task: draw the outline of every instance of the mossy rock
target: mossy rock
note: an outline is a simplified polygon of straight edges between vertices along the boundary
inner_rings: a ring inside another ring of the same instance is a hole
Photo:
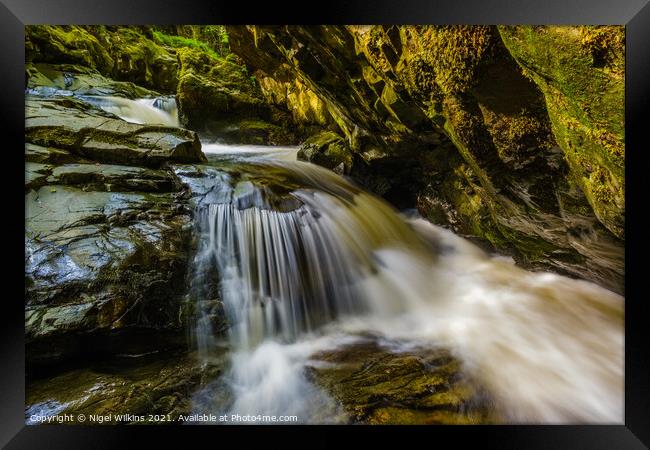
[[[26,64],[25,73],[27,81],[27,88],[33,93],[44,96],[67,95],[71,93],[76,96],[113,96],[129,98],[158,97],[159,93],[142,87],[130,82],[115,81],[105,77],[95,70],[84,66],[72,65],[30,64]]]
[[[177,84],[177,64],[174,50],[157,44],[147,36],[146,27],[96,26],[64,26],[35,25],[26,27],[26,62],[60,64],[75,64],[97,70],[102,75],[121,81],[126,81],[166,93],[174,92]]]
[[[499,413],[486,392],[465,374],[459,362],[447,350],[439,348],[419,349],[395,352],[378,344],[372,337],[341,348],[322,352],[311,357],[313,364],[308,367],[308,377],[340,403],[349,416],[351,423],[372,424],[477,424],[494,423],[498,421]]]
[[[400,206],[410,208],[417,201],[425,215],[464,234],[479,236],[528,266],[537,265],[597,281],[620,292],[624,283],[621,262],[623,243],[597,221],[609,223],[594,198],[617,205],[624,191],[624,179],[618,178],[612,165],[603,168],[597,155],[563,159],[567,148],[556,124],[558,107],[549,104],[549,95],[534,77],[527,76],[526,63],[511,46],[502,28],[491,26],[320,26],[256,27],[229,27],[233,50],[254,69],[268,98],[302,112],[311,111],[286,94],[297,84],[304,86],[325,106],[331,118],[327,128],[346,143],[355,162],[349,174],[358,182]],[[567,36],[577,35],[584,52],[574,63],[590,62],[581,75],[599,78],[597,70],[621,77],[623,65],[616,52],[622,41],[606,27],[560,27]],[[331,168],[342,162],[325,155],[325,147],[315,139],[315,146],[301,150],[298,156]],[[583,99],[595,115],[590,121],[612,121],[623,125],[618,112],[610,116],[611,108],[587,97]],[[586,194],[574,191],[577,163],[585,165],[586,179],[579,184]],[[565,48],[550,42],[544,44],[545,52],[561,59]],[[535,51],[533,38],[522,43],[522,54]],[[534,27],[534,34],[553,36],[545,27]],[[583,139],[582,150],[588,151],[589,141],[575,134],[575,141]],[[306,114],[293,114],[298,121],[314,120]],[[601,133],[599,139],[604,142],[613,141]]]
[[[211,121],[219,121],[230,120],[234,117],[254,117],[266,113],[266,107],[256,83],[245,71],[244,67],[224,59],[216,59],[198,49],[190,48],[179,48],[177,52],[179,67],[179,80],[177,88],[177,98],[180,112],[188,127],[196,128],[202,128]]]
[[[500,27],[500,32],[507,47],[522,67],[523,72],[535,82],[544,94],[555,137],[564,151],[574,177],[580,184],[596,215],[607,228],[618,237],[624,238],[625,187],[624,168],[624,48],[625,40],[623,26],[591,26],[571,27],[549,26],[518,26],[514,27]]]
[[[196,354],[175,351],[162,354],[133,356],[126,354],[99,362],[92,362],[81,368],[60,371],[42,379],[28,380],[25,414],[28,424],[32,415],[55,415],[71,414],[76,419],[79,414],[86,414],[86,424],[99,425],[132,424],[155,424],[159,425],[180,424],[179,417],[192,414],[192,396],[207,380],[217,378],[223,371],[226,362],[222,355],[218,358],[212,358],[209,364],[202,364]],[[134,415],[144,415],[144,421],[133,419]],[[153,421],[148,415],[165,415]],[[102,416],[102,423],[98,422],[97,416]],[[74,425],[80,422],[66,422]]]
[[[92,33],[83,27],[74,26],[29,25],[25,27],[26,62],[37,62],[61,64],[76,64],[89,67],[105,74],[110,73],[115,65],[115,62],[107,50]]]
[[[332,132],[322,132],[309,138],[302,144],[298,154],[298,158],[307,161],[320,165],[341,174],[348,174],[351,170],[353,161],[351,152],[348,145],[342,137]]]

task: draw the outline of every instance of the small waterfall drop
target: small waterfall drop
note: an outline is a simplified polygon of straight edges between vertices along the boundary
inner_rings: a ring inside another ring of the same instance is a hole
[[[133,100],[121,97],[101,96],[83,96],[85,100],[97,106],[106,111],[116,115],[124,120],[128,122],[139,124],[171,126],[172,127],[179,127],[178,111],[175,98],[172,96],[136,99]]]
[[[271,149],[206,145],[214,164],[203,175],[211,182],[198,189],[196,223],[201,242],[194,262],[193,293],[200,313],[196,330],[200,352],[207,358],[219,338],[212,325],[217,297],[223,304],[230,329],[226,332],[232,352],[231,367],[216,386],[210,385],[196,396],[196,411],[235,414],[295,414],[302,423],[335,423],[340,416],[335,402],[304,377],[304,370],[315,352],[335,349],[368,333],[387,339],[399,352],[412,347],[443,346],[450,349],[488,388],[507,421],[518,423],[622,423],[623,413],[623,298],[594,284],[549,273],[535,273],[521,269],[503,257],[490,255],[462,238],[418,218],[406,217],[384,202],[328,170],[304,162],[290,161],[291,149],[280,149],[276,160]]]
[[[230,330],[231,340],[242,348],[252,348],[266,338],[278,338],[286,342],[293,342],[303,333],[307,333],[342,316],[365,312],[377,307],[367,295],[363,281],[379,271],[373,253],[383,248],[398,247],[410,249],[414,257],[433,262],[433,258],[424,241],[418,238],[386,203],[366,193],[329,171],[310,164],[295,161],[280,165],[268,162],[263,165],[248,165],[246,169],[260,173],[244,180],[226,175],[204,199],[196,214],[203,245],[195,263],[206,273],[210,264],[214,265],[212,273],[219,274],[220,292],[231,326]],[[289,183],[300,187],[290,191],[263,172],[282,170],[282,183]],[[200,343],[210,341],[209,337],[199,336]]]

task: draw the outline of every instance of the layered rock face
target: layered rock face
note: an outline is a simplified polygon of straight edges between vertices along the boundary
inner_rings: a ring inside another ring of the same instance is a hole
[[[318,126],[327,133],[312,137],[301,153],[302,157],[345,173],[401,207],[416,204],[421,213],[434,222],[445,224],[460,233],[484,238],[500,250],[510,251],[523,265],[544,267],[592,280],[619,292],[623,292],[624,244],[623,28],[618,27],[362,26],[331,26],[243,27],[227,27],[232,51],[246,61],[255,75],[268,102],[286,107],[296,122]]]
[[[191,210],[181,183],[167,164],[171,162],[200,162],[205,160],[196,135],[184,129],[132,124],[72,97],[45,97],[27,95],[26,100],[25,198],[26,224],[26,331],[28,364],[49,363],[87,352],[98,354],[105,348],[119,348],[128,353],[143,342],[135,335],[154,331],[160,336],[145,347],[165,347],[163,335],[183,335],[189,317],[184,308],[185,280],[192,238]],[[114,345],[126,335],[132,335],[121,345]]]

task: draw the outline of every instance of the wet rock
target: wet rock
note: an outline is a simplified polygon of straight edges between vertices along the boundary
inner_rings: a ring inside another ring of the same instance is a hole
[[[25,158],[26,162],[30,162],[44,164],[64,164],[76,162],[83,162],[84,160],[78,156],[73,154],[66,150],[49,147],[44,147],[28,143],[25,143]]]
[[[174,128],[140,126],[127,123],[84,102],[70,97],[33,97],[28,95],[26,140],[42,144],[26,143],[25,215],[26,337],[28,367],[55,364],[77,357],[88,357],[101,342],[106,354],[119,349],[110,343],[118,336],[132,335],[138,330],[160,330],[161,338],[150,342],[162,347],[170,342],[161,334],[184,330],[187,318],[182,315],[187,267],[191,248],[191,213],[179,179],[169,169],[152,169],[175,161],[200,161],[204,159],[195,134]],[[104,164],[107,160],[121,165]]]
[[[128,98],[159,97],[159,93],[142,87],[130,82],[119,82],[105,77],[95,70],[84,66],[72,65],[55,65],[38,63],[26,65],[27,88],[29,92],[43,96],[62,95],[89,96],[116,96]]]
[[[175,172],[191,194],[193,204],[200,208],[213,204],[231,204],[241,210],[253,207],[282,212],[292,211],[301,207],[303,203],[291,193],[300,186],[280,175],[276,178],[272,170],[267,167],[233,162],[218,168],[198,165],[188,166],[178,165],[174,167]]]
[[[127,191],[150,192],[169,192],[177,190],[176,180],[172,173],[164,170],[159,170],[128,166],[101,164],[67,164],[56,167],[50,173],[46,181],[50,184],[73,185],[85,191],[113,191],[122,192]]]
[[[114,116],[77,99],[60,97],[46,98],[28,95],[26,99],[26,142],[36,145],[64,149],[78,156],[100,162],[156,167],[168,162],[196,162],[205,161],[197,135],[191,131],[169,127],[139,125],[126,122]]]
[[[313,355],[307,374],[315,383],[323,388],[339,402],[349,415],[352,423],[371,424],[470,424],[495,423],[498,419],[496,410],[485,391],[474,381],[464,374],[459,362],[445,349],[422,349],[400,350],[382,345],[372,337],[340,348]]]
[[[64,356],[70,338],[132,327],[163,329],[179,329],[184,325],[178,320],[188,255],[191,217],[174,212],[174,193],[151,193],[83,191],[75,187],[60,185],[44,185],[39,190],[30,190],[26,196],[26,269],[26,335],[28,348],[39,348],[41,341],[59,339],[60,349],[47,352]],[[28,350],[28,359],[41,360],[48,357]],[[146,211],[146,221],[137,217]]]
[[[224,368],[224,358],[212,358],[209,364],[203,364],[195,354],[173,352],[168,354],[132,355],[124,354],[106,361],[90,363],[87,367],[70,369],[41,379],[27,380],[25,419],[28,424],[36,423],[31,419],[34,414],[52,416],[70,414],[76,419],[78,414],[86,414],[86,424],[99,424],[97,419],[93,420],[90,416],[111,416],[101,422],[105,424],[135,424],[142,423],[157,424],[182,423],[179,419],[180,415],[190,415],[192,411],[192,397],[200,386],[220,375]],[[164,416],[152,421],[150,414]],[[144,421],[133,418],[144,414]],[[78,424],[76,420],[66,424]]]
[[[344,139],[335,133],[331,132],[323,132],[309,138],[302,144],[298,154],[298,158],[307,161],[317,164],[332,170],[341,175],[349,174],[352,167],[353,159],[352,155]]]

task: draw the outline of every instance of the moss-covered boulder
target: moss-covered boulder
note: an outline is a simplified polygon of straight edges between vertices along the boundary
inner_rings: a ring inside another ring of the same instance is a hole
[[[166,93],[174,92],[177,84],[176,56],[173,50],[160,45],[149,38],[147,27],[87,26],[64,26],[34,25],[25,27],[26,61],[35,63],[72,64],[95,69],[102,75],[121,81],[129,81],[139,85]]]
[[[88,29],[106,49],[113,58],[114,64],[109,76],[117,80],[130,81],[142,86],[158,90],[164,93],[173,93],[178,82],[177,74],[178,70],[176,58],[174,50],[159,44],[152,39],[150,27],[143,27],[93,26]]]
[[[115,81],[102,75],[94,69],[77,65],[66,65],[34,64],[28,63],[25,68],[26,84],[28,92],[43,96],[63,95],[86,96],[113,96],[129,98],[158,97],[159,93],[137,85],[131,82],[125,82]]]
[[[158,425],[181,424],[184,418],[194,413],[192,398],[199,388],[220,375],[225,365],[225,357],[213,358],[209,364],[202,363],[196,355],[177,352],[168,352],[163,355],[133,355],[125,350],[121,355],[99,362],[91,362],[82,368],[70,369],[52,374],[44,379],[27,379],[25,418],[27,425],[39,424],[37,417],[50,417],[56,423],[57,416],[70,415],[76,420],[64,424],[75,425],[81,423],[77,420],[78,414],[85,414],[86,418],[84,424],[101,425],[132,424],[151,424]]]
[[[26,61],[57,64],[73,64],[85,66],[92,69],[97,69],[100,73],[107,74],[111,72],[115,63],[107,50],[89,30],[84,27],[74,26],[61,26],[39,25],[39,26],[25,26],[25,43]]]
[[[352,166],[352,155],[345,140],[340,136],[335,133],[326,131],[310,137],[302,144],[298,154],[298,158],[304,160],[317,164],[330,169],[340,174],[348,174]]]

